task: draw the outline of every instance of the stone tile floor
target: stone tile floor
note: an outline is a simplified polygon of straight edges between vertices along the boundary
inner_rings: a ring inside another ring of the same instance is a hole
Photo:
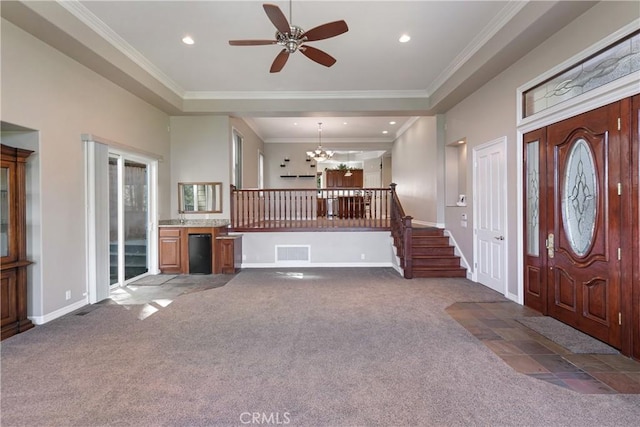
[[[126,286],[112,289],[110,297],[89,308],[83,308],[77,314],[83,315],[103,304],[118,304],[130,310],[135,310],[139,319],[143,320],[166,307],[181,295],[222,287],[236,275],[234,274],[188,275],[169,275],[161,274],[146,276],[131,283]]]
[[[447,308],[447,313],[516,371],[547,382],[584,394],[640,394],[640,363],[619,354],[575,354],[515,320],[527,316],[541,316],[537,312],[511,302],[458,302]]]

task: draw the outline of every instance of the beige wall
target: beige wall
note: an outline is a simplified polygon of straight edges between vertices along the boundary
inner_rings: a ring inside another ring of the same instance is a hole
[[[171,205],[170,214],[162,219],[178,218],[178,197],[177,188],[179,182],[222,182],[223,192],[222,214],[189,214],[184,216],[188,218],[200,219],[211,218],[230,218],[230,196],[231,130],[228,116],[183,116],[170,118],[171,137]]]
[[[242,174],[243,172],[242,180],[243,188],[257,188],[259,183],[259,172],[258,163],[259,153],[264,153],[264,143],[246,123],[242,119],[230,117],[230,126],[243,136],[243,150],[242,157],[243,167]]]
[[[263,233],[244,233],[242,242],[244,259],[242,263],[242,268],[278,267],[279,265],[276,261],[276,245],[310,246],[311,262],[305,266],[328,266],[339,267],[343,266],[356,267],[391,267],[393,262],[392,240],[389,232],[359,232],[353,233],[332,231],[330,232],[299,232],[293,233],[289,232],[279,233],[275,232]],[[336,242],[344,242],[348,240],[350,244],[336,246]]]
[[[450,230],[468,261],[473,265],[473,166],[471,160],[474,147],[489,141],[506,136],[508,145],[507,160],[508,227],[507,231],[508,275],[508,292],[513,296],[518,297],[517,256],[517,207],[515,202],[517,177],[516,138],[516,92],[517,88],[582,51],[627,24],[639,18],[640,12],[637,2],[602,2],[594,7],[488,83],[446,113],[446,142],[463,138],[467,139],[467,161],[466,187],[468,204],[466,208],[446,207],[446,228]],[[467,229],[460,226],[460,216],[464,211],[470,217]]]
[[[394,142],[391,159],[392,163],[392,181],[398,185],[396,189],[406,213],[411,216],[418,222],[434,225],[438,223],[437,210],[438,198],[444,196],[438,194],[438,174],[442,165],[438,159],[437,126],[436,117],[421,117],[405,132]]]
[[[268,143],[264,145],[265,161],[265,188],[316,188],[316,178],[281,178],[281,175],[314,175],[318,171],[322,171],[324,168],[321,163],[317,164],[316,168],[310,168],[311,162],[306,162],[306,151],[313,150],[317,147],[317,144],[309,143]],[[289,158],[288,162],[283,161],[285,157]],[[282,163],[286,167],[280,167]]]
[[[39,295],[40,301],[30,301],[30,316],[45,316],[83,299],[86,291],[86,263],[84,147],[80,134],[87,133],[162,156],[167,160],[159,165],[159,214],[166,215],[169,209],[168,193],[164,191],[169,185],[169,153],[168,116],[6,21],[2,20],[1,32],[2,70],[2,121],[37,130],[39,135],[38,150],[41,203],[41,225],[39,229],[41,282],[31,284],[40,290],[29,295]],[[65,290],[71,290],[71,300],[65,300]]]

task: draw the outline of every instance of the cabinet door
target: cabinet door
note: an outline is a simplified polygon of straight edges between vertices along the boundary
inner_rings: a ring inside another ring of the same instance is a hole
[[[16,195],[16,172],[15,163],[3,160],[0,172],[0,194],[1,198],[0,203],[0,250],[1,262],[4,264],[11,262],[16,261],[17,257],[18,240],[16,235],[17,219],[16,215],[17,213],[16,208],[17,204]]]
[[[361,188],[363,187],[363,171],[362,169],[352,170],[352,179],[351,186]]]
[[[219,242],[220,254],[221,270],[223,274],[230,274],[234,272],[234,239],[220,239]]]
[[[1,307],[0,311],[1,319],[1,326],[15,324],[18,320],[17,280],[16,269],[12,269],[10,270],[2,271],[0,285],[0,301]]]
[[[164,228],[160,228],[159,237],[159,267],[162,273],[182,273],[182,238],[180,229]]]

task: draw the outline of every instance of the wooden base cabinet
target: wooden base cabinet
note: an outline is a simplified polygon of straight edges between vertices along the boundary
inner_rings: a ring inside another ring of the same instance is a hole
[[[159,228],[159,267],[162,273],[169,274],[181,274],[183,270],[182,262],[184,246],[182,242],[182,228]]]
[[[189,274],[189,235],[197,234],[202,235],[211,234],[211,264],[214,274],[221,274],[221,264],[219,260],[220,254],[216,244],[218,236],[225,236],[228,232],[226,227],[208,227],[183,225],[183,226],[159,227],[159,268],[162,274]]]
[[[25,183],[26,173],[25,169],[26,161],[32,151],[1,145],[0,200],[0,269],[1,273],[0,288],[0,321],[1,329],[0,338],[4,339],[34,327],[32,323],[27,316],[27,268],[31,263],[26,257],[26,187]]]
[[[217,246],[219,253],[219,260],[220,264],[219,269],[222,274],[233,274],[239,271],[242,260],[242,235],[228,235],[226,236],[221,236],[217,238]]]

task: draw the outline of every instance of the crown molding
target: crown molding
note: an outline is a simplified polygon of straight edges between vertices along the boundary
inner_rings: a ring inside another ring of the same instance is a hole
[[[396,133],[395,138],[394,140],[398,138],[405,133],[408,129],[412,127],[415,122],[421,118],[417,116],[413,116],[415,117],[412,117],[404,123],[404,124]]]
[[[425,92],[430,96],[458,71],[465,63],[471,59],[473,55],[489,42],[491,38],[507,24],[518,13],[527,5],[528,1],[516,0],[510,0],[479,34],[474,39],[443,71],[439,76],[434,79],[428,87]]]
[[[137,65],[166,87],[177,95],[184,98],[185,90],[177,83],[163,72],[137,50],[116,33],[111,28],[77,0],[56,0],[57,3],[89,28],[100,36]]]
[[[188,91],[183,93],[183,99],[188,100],[218,100],[222,99],[231,100],[264,99],[385,99],[408,98],[428,98],[427,92],[423,90],[406,90],[404,91],[234,91]]]

